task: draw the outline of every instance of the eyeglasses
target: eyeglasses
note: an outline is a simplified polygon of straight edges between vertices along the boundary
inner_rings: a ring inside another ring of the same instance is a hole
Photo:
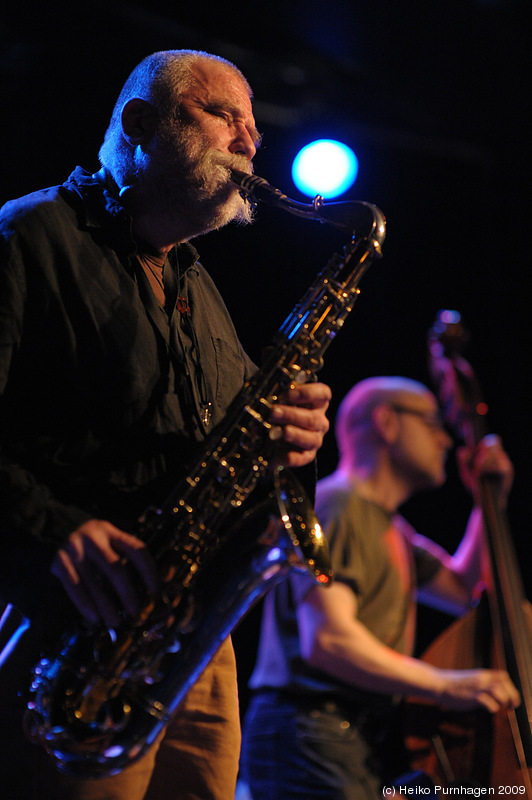
[[[424,411],[394,404],[391,404],[392,409],[398,413],[410,414],[418,417],[430,428],[435,431],[439,431],[444,430],[444,424],[439,412]]]

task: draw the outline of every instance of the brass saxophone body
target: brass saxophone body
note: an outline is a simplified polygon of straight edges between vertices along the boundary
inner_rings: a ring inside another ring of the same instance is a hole
[[[28,735],[47,749],[59,769],[69,774],[91,776],[114,774],[140,757],[152,745],[226,637],[255,602],[294,568],[309,570],[323,586],[331,582],[332,574],[326,542],[311,505],[295,476],[287,470],[272,467],[277,429],[268,422],[270,407],[289,385],[311,379],[321,367],[324,352],[345,321],[359,292],[358,282],[374,258],[380,257],[386,222],[379,209],[368,203],[326,203],[318,197],[311,206],[292,201],[261,178],[233,171],[230,176],[246,197],[283,207],[289,212],[339,227],[351,236],[341,255],[335,253],[277,332],[264,364],[242,389],[202,453],[161,509],[148,509],[140,524],[140,535],[159,567],[163,588],[157,597],[149,599],[136,622],[125,621],[114,629],[87,630],[80,628],[65,634],[56,653],[44,656],[34,668],[25,722]],[[249,496],[273,474],[274,490],[253,494],[261,499],[252,506]]]

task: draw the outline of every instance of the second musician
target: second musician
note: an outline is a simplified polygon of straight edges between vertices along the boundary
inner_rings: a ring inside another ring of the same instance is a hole
[[[424,385],[405,378],[382,376],[368,379],[354,386],[340,405],[336,426],[340,460],[336,471],[318,483],[316,510],[327,536],[336,580],[328,591],[313,586],[304,576],[294,575],[266,597],[257,663],[250,682],[254,693],[245,718],[242,763],[243,777],[249,782],[253,800],[331,798],[338,800],[379,800],[383,787],[406,769],[396,702],[404,695],[428,698],[449,708],[464,710],[480,706],[492,711],[519,704],[519,695],[505,672],[485,670],[442,671],[413,658],[416,595],[422,601],[452,613],[462,613],[467,607],[481,576],[482,530],[480,508],[474,507],[462,542],[453,556],[415,531],[397,509],[416,492],[441,486],[445,479],[444,462],[452,441],[441,424],[435,397]],[[499,444],[480,447],[471,464],[468,452],[460,451],[461,478],[476,497],[475,484],[481,472],[500,474],[503,478],[500,501],[504,503],[512,478],[512,465]]]

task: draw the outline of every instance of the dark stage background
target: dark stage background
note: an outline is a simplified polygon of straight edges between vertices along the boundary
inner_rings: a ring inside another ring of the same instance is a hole
[[[5,5],[0,24],[0,81],[2,101],[0,201],[64,180],[76,164],[96,169],[96,155],[116,97],[129,71],[141,58],[155,50],[184,47],[212,51],[235,61],[246,74],[256,92],[255,115],[265,143],[255,160],[256,172],[303,203],[290,178],[290,164],[301,145],[321,136],[344,139],[357,153],[361,165],[356,186],[342,198],[376,202],[389,220],[383,260],[374,264],[361,283],[362,294],[345,328],[329,350],[321,376],[334,390],[331,420],[339,400],[356,380],[378,373],[403,374],[428,382],[425,337],[439,307],[459,309],[472,336],[467,355],[479,374],[490,409],[490,427],[501,435],[517,469],[509,513],[528,595],[532,589],[529,537],[531,510],[529,330],[530,206],[530,29],[527,0],[371,0],[293,0],[270,0],[261,7],[241,2],[207,4],[157,0],[35,3],[19,0]],[[244,230],[233,227],[205,237],[198,244],[204,263],[217,280],[248,351],[255,358],[341,240],[324,226],[261,207],[255,225]],[[447,487],[412,501],[405,510],[413,523],[452,550],[460,538],[470,505],[457,480],[451,455]],[[255,611],[235,634],[243,687],[252,660],[257,616]],[[319,467],[321,476],[334,468],[336,453],[332,433],[321,451]],[[445,621],[422,617],[420,644]]]

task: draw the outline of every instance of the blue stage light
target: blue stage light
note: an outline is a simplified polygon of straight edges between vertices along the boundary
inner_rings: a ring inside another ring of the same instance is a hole
[[[337,197],[349,189],[355,182],[358,171],[358,161],[354,152],[346,145],[341,142],[329,139],[321,139],[310,143],[301,149],[294,159],[292,167],[292,177],[295,185],[305,195],[313,197],[317,194],[321,195],[325,198]]]

